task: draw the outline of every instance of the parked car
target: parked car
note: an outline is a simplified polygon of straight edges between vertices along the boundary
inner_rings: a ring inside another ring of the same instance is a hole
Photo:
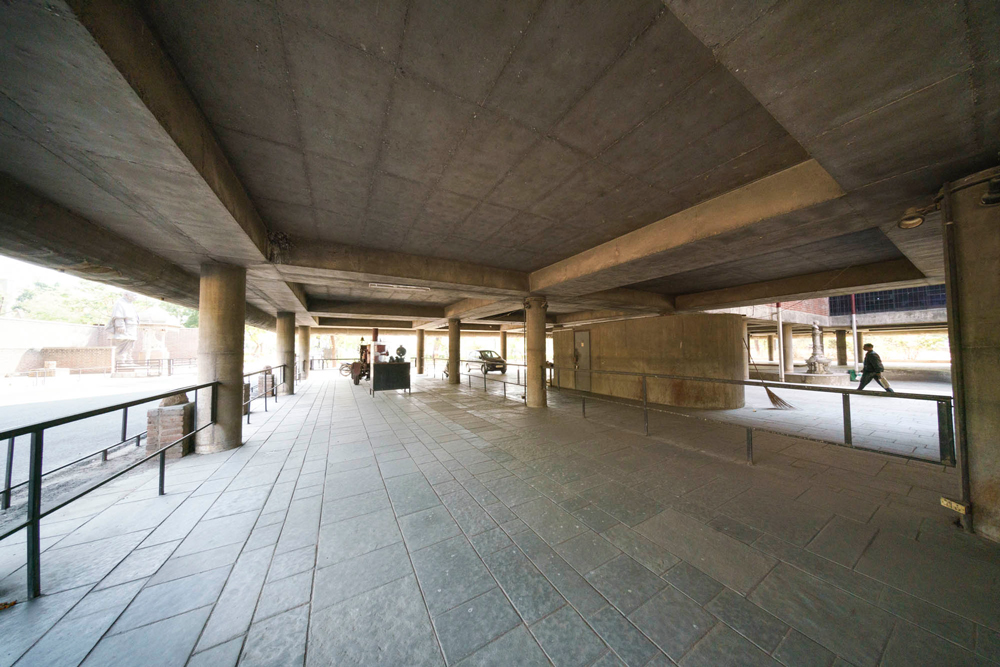
[[[491,371],[499,371],[501,374],[506,373],[507,367],[506,360],[493,350],[476,350],[472,354],[466,365],[467,372],[470,372],[477,362],[482,373],[485,374]]]

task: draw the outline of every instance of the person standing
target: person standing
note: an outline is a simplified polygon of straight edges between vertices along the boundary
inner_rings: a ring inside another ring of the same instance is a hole
[[[883,378],[884,367],[878,354],[874,352],[873,346],[870,342],[862,346],[866,352],[863,365],[862,374],[858,390],[863,390],[867,384],[873,380],[887,392],[894,393],[894,391],[889,385],[888,381]]]

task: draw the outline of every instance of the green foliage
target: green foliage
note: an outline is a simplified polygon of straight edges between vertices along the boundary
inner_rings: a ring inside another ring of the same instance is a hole
[[[114,304],[121,295],[122,291],[97,282],[81,282],[66,286],[59,283],[51,284],[37,280],[33,286],[22,291],[15,300],[12,310],[16,315],[28,319],[84,324],[105,325],[110,317]],[[198,314],[196,310],[139,295],[135,303],[138,312],[153,306],[158,306],[178,318],[182,326],[192,328],[198,326]]]

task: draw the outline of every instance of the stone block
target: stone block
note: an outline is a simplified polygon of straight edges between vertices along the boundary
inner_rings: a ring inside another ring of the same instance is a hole
[[[182,404],[158,407],[147,411],[147,431],[146,448],[147,454],[151,454],[193,430],[194,403],[186,402]],[[193,437],[167,450],[166,454],[167,458],[179,458],[193,452]]]

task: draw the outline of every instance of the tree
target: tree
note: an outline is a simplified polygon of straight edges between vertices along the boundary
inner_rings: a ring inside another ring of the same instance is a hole
[[[58,283],[51,284],[37,280],[33,286],[24,290],[18,295],[12,308],[14,313],[22,318],[82,324],[103,325],[107,323],[115,303],[120,297],[123,291],[100,283],[85,281],[68,287]],[[147,297],[139,296],[134,304],[138,312],[156,305],[179,319],[182,326],[192,328],[198,326],[198,310]]]

